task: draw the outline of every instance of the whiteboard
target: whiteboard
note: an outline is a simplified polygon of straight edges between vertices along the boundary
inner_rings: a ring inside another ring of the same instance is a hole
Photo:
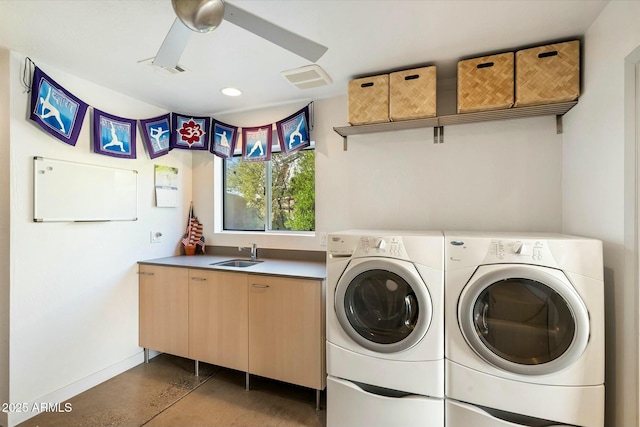
[[[35,222],[62,221],[137,221],[137,171],[38,157],[34,157],[34,197],[33,201],[34,213],[33,218]]]

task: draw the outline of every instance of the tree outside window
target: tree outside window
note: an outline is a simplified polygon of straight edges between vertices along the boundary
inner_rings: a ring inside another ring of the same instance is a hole
[[[240,155],[224,161],[224,216],[223,221],[225,230],[265,231],[315,231],[315,153],[313,149],[306,149],[285,157],[276,151],[269,162],[250,162],[242,161]]]

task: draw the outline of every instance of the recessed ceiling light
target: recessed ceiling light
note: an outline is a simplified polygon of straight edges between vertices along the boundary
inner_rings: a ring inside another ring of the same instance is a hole
[[[242,93],[239,89],[231,87],[227,87],[222,89],[221,88],[221,92],[226,95],[229,96],[235,97],[236,96],[240,96]]]

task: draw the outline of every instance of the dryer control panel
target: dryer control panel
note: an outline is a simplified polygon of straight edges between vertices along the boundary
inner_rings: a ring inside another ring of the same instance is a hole
[[[538,261],[542,261],[546,251],[544,240],[491,240],[487,256],[487,260],[493,259],[502,262],[506,261],[510,262]]]
[[[458,234],[450,233],[445,240],[445,268],[449,270],[486,264],[518,263],[523,264],[528,264],[567,269],[571,271],[585,271],[585,264],[597,263],[601,256],[601,244],[598,240],[549,233],[545,235],[528,235],[532,233],[517,234],[512,236],[511,233],[498,233],[488,236],[481,233],[472,234]]]

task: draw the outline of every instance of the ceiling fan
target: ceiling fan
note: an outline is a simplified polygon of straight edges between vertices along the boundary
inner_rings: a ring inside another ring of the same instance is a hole
[[[167,35],[152,63],[157,66],[175,69],[192,32],[206,33],[212,31],[219,26],[223,19],[249,31],[289,51],[314,63],[327,51],[326,47],[292,32],[223,0],[172,0],[172,5],[177,17]]]

